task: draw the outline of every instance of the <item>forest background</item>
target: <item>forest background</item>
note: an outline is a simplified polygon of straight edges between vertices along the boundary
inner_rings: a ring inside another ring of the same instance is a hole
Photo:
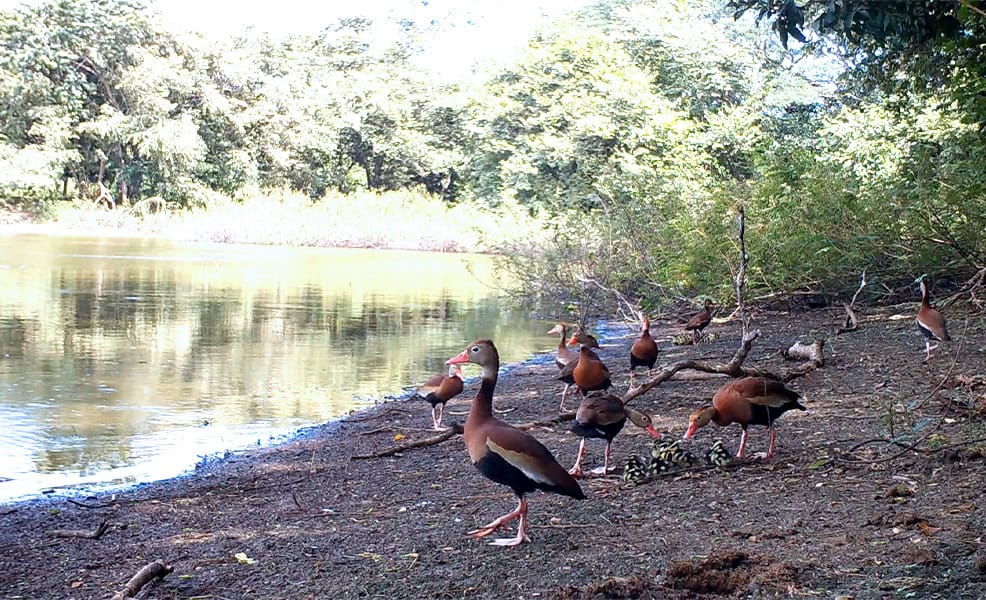
[[[152,5],[140,1],[61,0],[0,11],[0,203],[13,213],[76,227],[102,226],[138,233],[240,242],[399,247],[496,253],[506,278],[530,298],[582,304],[628,297],[650,311],[674,299],[706,295],[728,300],[737,263],[735,215],[742,205],[746,218],[751,296],[851,293],[863,268],[869,273],[871,299],[895,295],[925,272],[944,284],[959,283],[986,267],[986,10],[982,0],[805,0],[598,1],[544,23],[521,51],[450,80],[426,69],[420,59],[439,22],[393,21],[399,36],[377,36],[380,23],[359,14],[327,24],[318,35],[273,36],[249,30],[220,42],[170,30]]]

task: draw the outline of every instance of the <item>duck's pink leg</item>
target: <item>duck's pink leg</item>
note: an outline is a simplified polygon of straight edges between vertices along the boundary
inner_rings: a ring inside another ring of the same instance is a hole
[[[518,506],[515,510],[500,517],[488,524],[479,528],[468,532],[467,534],[477,538],[484,537],[490,534],[498,528],[522,516],[522,513],[526,513],[527,504],[525,499],[521,496]]]
[[[571,469],[569,470],[569,474],[578,477],[582,475],[581,462],[583,458],[585,446],[586,442],[584,436],[580,442],[579,448],[577,456],[575,463]]]
[[[515,512],[519,512],[520,519],[517,536],[513,538],[499,538],[492,541],[489,545],[506,546],[514,546],[519,545],[525,542],[531,542],[527,532],[527,515],[528,507],[525,499],[521,496],[518,508]]]
[[[748,431],[744,428],[741,436],[740,445],[736,457],[739,458],[745,458],[745,453],[747,438]]]

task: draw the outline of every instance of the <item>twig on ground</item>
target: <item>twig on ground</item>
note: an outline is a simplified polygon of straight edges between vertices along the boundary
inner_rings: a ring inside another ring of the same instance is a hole
[[[443,442],[454,436],[462,433],[462,426],[457,423],[451,423],[448,430],[437,435],[417,440],[402,443],[387,449],[372,453],[352,456],[350,460],[357,460],[379,458],[393,455],[409,449],[435,445]]]
[[[98,539],[109,529],[109,520],[103,520],[96,529],[91,531],[87,530],[72,530],[58,529],[48,532],[51,537],[67,538]]]
[[[123,589],[114,594],[111,600],[122,600],[133,597],[147,584],[155,579],[160,579],[174,571],[173,567],[160,560],[156,560],[148,564],[139,570],[127,583]]]

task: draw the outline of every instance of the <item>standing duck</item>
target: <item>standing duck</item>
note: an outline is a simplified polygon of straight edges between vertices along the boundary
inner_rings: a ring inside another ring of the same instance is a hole
[[[485,476],[495,482],[511,487],[519,501],[517,508],[480,528],[469,532],[474,537],[484,537],[513,520],[519,518],[518,532],[515,538],[495,539],[491,545],[512,546],[530,541],[527,524],[528,505],[524,495],[539,489],[579,499],[586,497],[576,480],[558,463],[548,449],[529,434],[499,420],[493,416],[492,402],[498,374],[499,360],[497,349],[491,340],[477,340],[468,345],[462,353],[448,360],[448,364],[474,363],[482,366],[482,380],[479,392],[473,401],[464,426],[464,438],[472,463]]]
[[[692,340],[694,344],[699,343],[702,330],[711,323],[712,317],[712,311],[713,301],[707,298],[704,303],[704,307],[700,312],[696,314],[684,325],[684,330],[692,332]]]
[[[938,347],[938,344],[932,345],[931,340],[944,341],[952,341],[947,331],[945,319],[942,314],[931,306],[928,299],[928,290],[924,274],[918,279],[921,292],[921,305],[916,317],[916,322],[919,329],[926,338],[926,359],[922,362],[928,362],[931,357],[931,352]]]
[[[596,391],[587,395],[580,403],[571,430],[582,437],[574,466],[568,472],[577,477],[582,475],[581,464],[587,438],[606,439],[606,445],[602,474],[607,474],[609,470],[610,453],[612,441],[623,428],[627,420],[644,429],[655,438],[660,438],[661,434],[655,429],[648,415],[625,405],[620,397]]]
[[[563,369],[566,365],[578,359],[578,353],[570,348],[566,342],[568,341],[567,334],[568,326],[562,322],[558,322],[552,329],[547,332],[550,335],[559,334],[559,342],[556,352],[555,361],[556,365],[559,369]]]
[[[447,374],[437,374],[433,376],[416,389],[416,395],[432,405],[432,419],[434,429],[440,430],[445,405],[449,400],[462,392],[464,388],[461,366],[455,365],[450,365]],[[436,419],[436,407],[438,411]]]
[[[571,373],[578,358],[578,353],[570,348],[567,343],[567,325],[562,322],[558,322],[552,329],[548,331],[548,335],[559,334],[559,340],[558,347],[556,351],[555,363],[560,372],[558,379],[566,383],[566,387],[563,391],[559,411],[563,413],[565,399],[570,388],[574,383]],[[572,369],[565,371],[570,364]]]
[[[653,368],[658,356],[658,348],[649,331],[650,327],[650,322],[646,316],[642,314],[641,323],[641,330],[640,337],[632,344],[630,352],[630,376],[631,384],[637,367],[646,367],[649,371]]]
[[[579,363],[579,359],[585,350],[589,348],[588,360],[594,360],[602,364],[598,356],[591,352],[591,348],[600,348],[596,338],[590,334],[579,328],[567,343],[569,345],[578,343],[580,347],[580,353],[574,353],[575,359],[568,362],[560,371],[556,379],[566,383],[566,387],[563,393],[559,409],[560,413],[565,411],[564,405],[567,394],[571,386],[576,384],[574,372]],[[608,369],[606,372],[608,378]]]
[[[749,425],[763,425],[768,427],[770,437],[769,448],[765,456],[766,460],[772,458],[776,449],[776,433],[772,423],[783,414],[790,409],[807,410],[797,401],[802,397],[799,393],[788,388],[781,382],[761,377],[745,377],[726,384],[717,391],[712,400],[712,405],[695,410],[690,416],[688,429],[684,438],[689,439],[702,427],[712,421],[721,426],[726,426],[732,423],[739,423],[743,430],[736,458],[744,458],[747,438],[747,429]]]
[[[578,343],[580,347],[579,358],[572,371],[572,376],[574,383],[584,397],[589,391],[604,390],[612,386],[609,370],[598,356],[593,352],[592,347],[599,347],[594,337],[580,330],[573,335],[568,344]]]

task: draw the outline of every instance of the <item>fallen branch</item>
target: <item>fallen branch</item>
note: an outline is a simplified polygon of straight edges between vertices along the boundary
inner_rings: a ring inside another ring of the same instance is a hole
[[[629,389],[622,397],[623,403],[627,404],[659,385],[670,379],[678,372],[686,369],[690,369],[710,373],[716,373],[728,375],[733,377],[760,376],[779,380],[783,378],[764,369],[743,367],[742,364],[750,351],[754,340],[760,336],[760,330],[756,329],[744,335],[741,346],[728,363],[712,363],[707,361],[688,359],[676,362],[662,369],[657,375],[640,385]]]
[[[540,427],[545,427],[570,421],[575,419],[576,414],[575,410],[569,412],[561,413],[556,416],[549,419],[536,421],[514,425],[517,429],[526,430],[524,431]]]
[[[823,350],[825,342],[824,339],[819,339],[810,345],[797,342],[789,348],[781,352],[782,356],[788,360],[798,360],[807,361],[815,364],[816,368],[824,367],[824,357]]]
[[[449,429],[439,434],[422,439],[401,443],[390,448],[372,453],[352,456],[350,460],[360,460],[380,458],[394,455],[409,449],[432,446],[445,442],[455,436],[463,433],[463,426],[458,423],[451,423]],[[560,414],[548,419],[518,424],[514,425],[517,429],[528,430],[540,427],[545,427],[573,420],[577,414],[573,411]]]
[[[860,276],[860,283],[849,304],[844,304],[846,312],[846,318],[843,327],[836,331],[836,335],[853,331],[858,330],[858,319],[855,310],[855,303],[860,293],[866,284],[866,270],[864,269]]]
[[[357,455],[352,455],[351,460],[358,460],[380,458],[393,455],[401,452],[410,449],[435,445],[443,442],[463,432],[462,425],[455,423],[450,423],[449,429],[439,434],[418,440],[411,441],[398,444],[390,448],[369,454]]]
[[[96,529],[91,531],[87,530],[69,530],[59,529],[50,531],[49,535],[54,537],[65,538],[99,539],[109,528],[109,520],[103,520]]]
[[[138,571],[127,583],[124,588],[114,595],[110,600],[123,600],[134,596],[147,584],[155,579],[161,579],[172,572],[174,570],[172,566],[165,564],[163,561],[157,560],[148,564]]]

